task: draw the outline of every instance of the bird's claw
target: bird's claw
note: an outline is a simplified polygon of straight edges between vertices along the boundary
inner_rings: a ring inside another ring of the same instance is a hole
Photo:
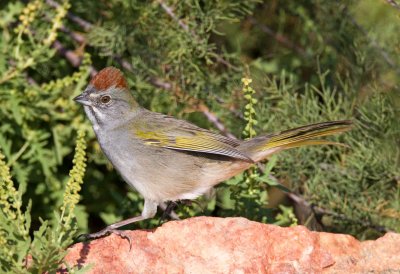
[[[123,230],[119,230],[110,228],[106,228],[98,232],[89,234],[82,234],[77,237],[77,240],[82,239],[86,240],[91,240],[100,238],[111,234],[112,233],[117,235],[122,238],[127,240],[129,244],[129,251],[131,251],[132,243],[131,237]]]

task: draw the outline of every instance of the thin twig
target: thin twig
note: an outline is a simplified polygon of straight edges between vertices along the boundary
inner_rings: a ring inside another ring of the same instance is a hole
[[[79,67],[84,57],[79,55],[73,51],[66,48],[63,45],[60,41],[56,40],[55,41],[51,47],[55,48],[58,54],[66,58],[73,67]],[[96,73],[97,75],[97,70],[92,66],[91,65],[89,66],[90,74],[93,77]]]
[[[189,32],[189,26],[187,25],[175,15],[172,8],[167,5],[161,0],[158,0],[159,3],[166,13],[178,23],[180,27],[184,29],[185,31]],[[193,34],[191,35],[197,36],[194,32],[190,32]]]
[[[79,67],[83,58],[82,56],[78,56],[74,51],[67,49],[62,45],[60,41],[56,40],[55,41],[52,46],[52,47],[56,49],[59,54],[63,56],[70,62],[73,67]]]
[[[248,17],[249,22],[253,25],[257,26],[259,28],[265,33],[273,37],[277,42],[290,49],[295,51],[299,54],[303,56],[307,55],[306,54],[305,50],[299,46],[298,46],[284,36],[273,31],[272,29],[265,25],[260,23],[253,17]]]
[[[72,31],[66,27],[62,25],[60,28],[60,30],[72,38],[72,39],[81,44],[86,44],[86,40],[84,36],[84,35],[81,34],[77,32],[73,31]]]
[[[231,138],[233,139],[237,139],[234,135],[229,132],[224,125],[215,114],[210,111],[208,107],[204,104],[200,104],[198,108],[209,121],[222,133],[226,136]]]
[[[400,5],[394,0],[386,0],[386,2],[395,8],[400,11]]]
[[[288,197],[294,201],[295,202],[305,207],[310,208],[311,212],[314,212],[315,215],[320,217],[323,215],[329,215],[339,219],[344,220],[351,223],[361,225],[361,226],[371,228],[381,233],[394,232],[394,231],[384,226],[374,224],[368,221],[359,220],[355,220],[349,217],[344,214],[337,213],[317,206],[311,204],[302,197],[301,196],[294,193],[287,193]]]

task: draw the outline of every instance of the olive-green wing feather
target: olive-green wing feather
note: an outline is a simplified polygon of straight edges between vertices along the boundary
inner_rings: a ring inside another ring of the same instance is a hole
[[[176,119],[172,117],[156,113],[146,111],[137,119],[133,130],[136,138],[140,139],[147,145],[161,147],[176,150],[198,152],[212,154],[222,155],[250,162],[252,162],[251,158],[244,153],[235,148],[240,145],[240,141],[217,134],[205,129],[200,128],[186,121]]]

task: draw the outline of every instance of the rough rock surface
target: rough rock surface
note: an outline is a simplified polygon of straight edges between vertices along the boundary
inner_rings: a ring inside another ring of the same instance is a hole
[[[275,273],[400,273],[400,234],[388,233],[375,241],[360,242],[351,236],[347,235],[318,232],[312,232],[302,226],[287,228],[253,222],[243,218],[220,218],[198,217],[179,221],[171,221],[152,231],[126,231],[130,235],[132,242],[131,250],[127,240],[114,235],[95,240],[89,243],[79,243],[70,248],[66,260],[68,265],[81,267],[91,264],[90,273]],[[66,272],[64,267],[60,272]]]

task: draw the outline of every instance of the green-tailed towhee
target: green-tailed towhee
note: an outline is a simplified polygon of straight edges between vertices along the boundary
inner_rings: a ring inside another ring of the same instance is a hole
[[[317,123],[273,134],[260,136],[244,141],[229,138],[206,129],[200,128],[186,121],[177,119],[163,114],[152,112],[138,105],[128,87],[125,79],[121,71],[113,67],[107,67],[94,76],[89,85],[81,95],[73,99],[83,105],[86,113],[92,124],[98,140],[103,151],[116,169],[127,183],[138,191],[145,199],[144,208],[140,216],[132,218],[113,224],[98,232],[86,236],[90,238],[100,237],[111,232],[118,233],[116,229],[127,224],[154,217],[157,210],[157,206],[169,201],[194,199],[205,193],[217,184],[234,176],[274,153],[290,148],[307,145],[336,144],[326,140],[315,140],[316,137],[325,136],[347,131],[351,128],[351,121],[347,120]]]

